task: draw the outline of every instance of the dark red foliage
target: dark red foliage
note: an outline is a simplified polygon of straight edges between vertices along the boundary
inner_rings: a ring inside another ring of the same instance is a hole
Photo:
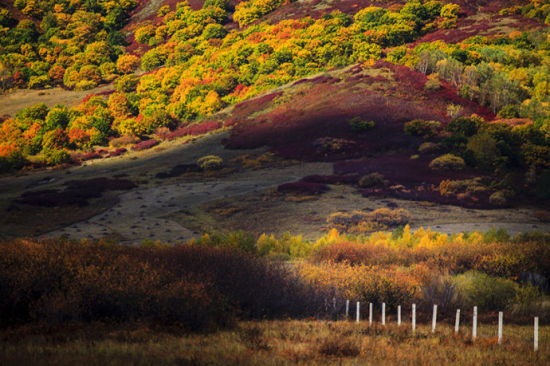
[[[126,152],[127,152],[127,149],[123,148],[117,148],[116,150],[109,152],[109,156],[112,157],[121,155]]]
[[[320,76],[308,79],[302,79],[297,81],[292,84],[293,86],[305,83],[325,84],[333,84],[338,82],[342,80],[341,79],[332,77],[327,75],[320,75]]]
[[[228,118],[224,125],[226,127],[236,125],[241,121],[248,118],[249,115],[256,111],[260,110],[270,103],[274,99],[282,95],[284,93],[281,91],[269,94],[268,94],[244,101],[235,105],[232,113],[230,118]]]
[[[77,160],[84,161],[96,159],[99,159],[103,157],[102,155],[97,152],[92,151],[84,154],[77,158],[79,159]]]
[[[127,190],[137,187],[134,183],[127,179],[112,179],[102,177],[94,179],[70,181],[66,183],[64,190],[45,190],[25,192],[16,202],[28,205],[50,207],[60,207],[72,205],[83,206],[88,205],[88,199],[100,197],[103,192],[111,190]]]
[[[301,181],[296,182],[286,183],[278,186],[278,192],[288,193],[308,195],[313,195],[320,194],[329,190],[330,189],[327,185],[318,183],[309,182]]]
[[[132,150],[136,151],[140,151],[144,150],[149,149],[159,144],[158,140],[150,139],[149,140],[145,140],[141,142],[138,143],[132,147]]]
[[[170,133],[166,135],[166,139],[170,140],[173,139],[185,136],[193,136],[202,135],[220,128],[222,127],[222,123],[215,121],[204,121],[204,122],[194,125],[179,128]]]

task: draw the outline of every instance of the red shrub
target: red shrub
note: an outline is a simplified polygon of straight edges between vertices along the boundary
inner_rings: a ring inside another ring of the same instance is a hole
[[[123,148],[117,148],[116,150],[109,152],[109,156],[112,157],[121,155],[126,152],[127,152],[127,149]]]
[[[84,161],[96,159],[99,159],[103,157],[100,153],[96,152],[89,152],[80,156],[80,161]]]
[[[199,124],[183,127],[177,129],[170,133],[166,135],[166,139],[170,140],[176,138],[190,135],[193,136],[202,135],[214,130],[221,128],[222,126],[221,122],[211,121],[206,121]]]
[[[150,139],[138,143],[132,147],[132,150],[136,151],[140,151],[144,150],[149,149],[159,144],[158,140]]]

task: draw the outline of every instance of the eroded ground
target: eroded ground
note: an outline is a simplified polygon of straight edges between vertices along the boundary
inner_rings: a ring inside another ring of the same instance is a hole
[[[206,232],[227,232],[240,229],[256,234],[264,233],[303,235],[308,239],[318,238],[326,231],[326,218],[335,211],[372,210],[383,207],[407,209],[412,215],[411,227],[429,227],[436,231],[457,232],[505,227],[510,233],[538,230],[550,233],[550,224],[541,222],[535,215],[536,209],[527,207],[508,209],[478,210],[426,202],[377,197],[364,197],[356,187],[331,184],[329,192],[312,196],[298,196],[279,193],[276,187],[283,183],[297,181],[308,175],[333,175],[333,163],[304,163],[276,158],[262,166],[246,167],[236,162],[235,157],[260,156],[266,149],[244,150],[228,150],[223,148],[222,141],[228,137],[227,133],[218,133],[187,143],[176,141],[157,147],[155,151],[133,152],[120,157],[91,161],[82,166],[61,170],[45,170],[0,179],[0,207],[2,214],[0,221],[0,233],[1,237],[34,236],[85,238],[115,237],[127,244],[139,244],[146,240],[159,240],[172,243],[183,241]],[[99,177],[129,179],[138,186],[128,191],[110,191],[82,206],[43,207],[14,203],[25,191],[60,189],[69,181],[92,179]],[[171,177],[160,179],[156,174],[170,172],[178,165],[193,163],[197,158],[209,154],[215,154],[224,158],[227,167],[219,172],[175,174]]]

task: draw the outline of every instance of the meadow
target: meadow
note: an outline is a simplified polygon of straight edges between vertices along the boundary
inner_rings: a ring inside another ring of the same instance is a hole
[[[518,365],[540,365],[550,363],[550,329],[547,325],[541,328],[540,349],[534,353],[532,342],[532,326],[505,325],[503,343],[497,344],[495,324],[479,326],[480,337],[474,343],[467,328],[456,334],[449,324],[440,324],[436,332],[432,333],[429,326],[420,325],[414,335],[406,323],[399,327],[395,323],[384,326],[377,324],[370,326],[364,321],[360,324],[343,321],[297,320],[240,321],[234,329],[205,334],[182,334],[175,330],[159,330],[139,324],[109,327],[102,324],[96,324],[83,328],[75,328],[39,330],[37,335],[31,328],[14,332],[4,331],[0,333],[0,362],[4,364],[63,365],[96,365],[100,364],[119,365],[276,365],[299,364],[324,365],[477,365],[481,364]]]

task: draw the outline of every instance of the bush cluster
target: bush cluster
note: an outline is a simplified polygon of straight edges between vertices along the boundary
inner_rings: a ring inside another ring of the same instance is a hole
[[[327,219],[327,223],[332,227],[344,232],[365,232],[379,230],[394,226],[404,225],[408,223],[411,218],[410,213],[404,209],[397,209],[393,210],[385,208],[381,208],[370,212],[358,211],[354,211],[350,213],[340,212],[332,213]]]
[[[90,322],[100,321],[117,323],[139,319],[161,325],[181,325],[190,330],[212,329],[229,325],[237,317],[258,319],[289,316],[298,317],[315,315],[322,303],[312,288],[304,285],[281,266],[231,248],[214,248],[185,245],[170,247],[137,248],[102,242],[76,242],[63,240],[45,241],[17,240],[0,243],[0,323],[4,326],[33,322],[56,324],[69,321]]]

